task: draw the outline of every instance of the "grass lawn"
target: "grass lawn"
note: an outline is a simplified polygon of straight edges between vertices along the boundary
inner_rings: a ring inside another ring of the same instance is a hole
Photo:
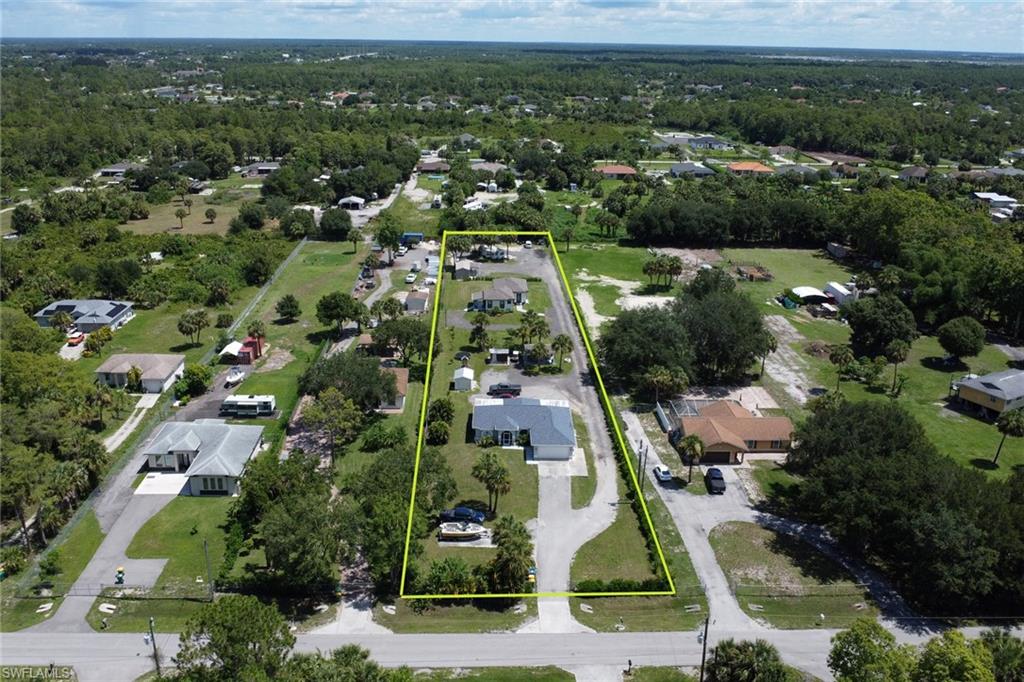
[[[571,504],[574,509],[586,507],[593,498],[596,488],[595,470],[589,434],[585,423],[580,415],[573,413],[573,422],[577,437],[577,441],[584,450],[587,468],[587,476],[572,476],[571,481]]]
[[[739,289],[750,294],[751,298],[758,303],[771,298],[788,288],[804,285],[823,289],[828,281],[837,281],[841,283],[849,281],[850,271],[834,260],[823,250],[764,248],[734,249],[722,249],[722,255],[726,264],[757,264],[765,267],[772,273],[774,280],[767,282],[739,282]],[[778,311],[783,309],[775,305],[773,310]]]
[[[398,218],[401,229],[405,231],[423,232],[426,237],[437,237],[438,229],[440,218],[440,211],[436,209],[427,209],[421,210],[418,205],[401,193],[388,209],[391,214]],[[431,198],[427,198],[424,203],[429,203]]]
[[[616,286],[606,284],[586,283],[581,285],[590,295],[594,302],[594,308],[598,315],[609,317],[616,317],[621,312],[621,308],[616,301],[622,296],[621,290]]]
[[[642,667],[638,668],[634,668],[632,674],[628,679],[632,682],[694,682],[697,678],[683,672],[678,668],[672,667]]]
[[[35,581],[36,586],[60,594],[66,591],[78,578],[101,543],[104,537],[94,513],[89,510],[70,532],[67,537],[54,551],[59,551],[60,557],[59,565],[61,570],[57,575],[44,581],[40,579]],[[5,582],[4,597],[0,603],[0,631],[8,632],[21,629],[43,621],[44,615],[35,613],[35,609],[43,603],[53,602],[54,606],[49,613],[54,613],[60,606],[63,598],[43,597],[33,597],[19,598],[13,594],[15,577]]]
[[[451,605],[442,605],[433,601],[426,610],[418,613],[412,608],[407,600],[396,600],[395,604],[396,611],[394,615],[387,614],[380,605],[374,608],[374,621],[398,633],[462,633],[497,632],[515,630],[530,618],[537,615],[536,599],[527,599],[522,602],[527,607],[525,613],[517,614],[510,608],[498,610],[498,604],[493,600],[481,600],[486,608],[480,608],[470,603],[458,603]]]
[[[573,682],[576,678],[571,673],[553,666],[532,668],[528,667],[516,668],[493,668],[445,670],[432,670],[428,672],[414,674],[414,680],[428,682],[441,682],[450,680],[488,682]]]
[[[259,192],[255,190],[247,191],[232,191],[231,195],[225,197],[225,204],[219,201],[216,193],[210,196],[188,195],[193,202],[190,212],[181,223],[175,215],[176,210],[185,207],[178,197],[165,204],[149,205],[149,218],[129,221],[124,227],[130,231],[142,234],[153,234],[167,232],[181,234],[226,234],[230,222],[238,213],[239,207],[244,199],[254,200],[259,197]],[[206,220],[205,213],[208,208],[213,208],[217,215],[213,223]]]
[[[577,271],[584,270],[592,276],[603,275],[616,279],[644,282],[646,278],[642,272],[642,265],[651,257],[645,248],[620,247],[609,245],[575,245],[567,252],[560,248],[559,255],[568,276],[575,289],[584,284],[577,277]]]
[[[791,629],[846,626],[856,618],[878,615],[865,588],[854,583],[851,576],[839,565],[799,539],[745,522],[727,522],[711,530],[710,540],[718,561],[737,594],[741,608],[752,617],[762,619],[775,627]],[[824,622],[818,615],[825,614]]]
[[[775,501],[783,502],[787,494],[800,485],[802,479],[790,473],[782,466],[775,462],[767,460],[751,460],[751,466],[753,479],[757,484],[762,495],[771,503]]]

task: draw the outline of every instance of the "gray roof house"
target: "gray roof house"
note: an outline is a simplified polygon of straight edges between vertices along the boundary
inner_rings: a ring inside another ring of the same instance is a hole
[[[161,393],[183,376],[185,360],[185,356],[180,354],[114,354],[98,367],[95,373],[98,382],[117,388],[125,387],[128,382],[127,373],[134,367],[141,371],[141,387],[143,393]]]
[[[783,164],[785,165],[776,166],[775,171],[776,175],[784,175],[790,173],[794,173],[804,177],[805,179],[813,176],[813,179],[817,179],[820,174],[820,170],[801,164]]]
[[[688,145],[694,149],[703,149],[724,150],[731,149],[732,145],[713,136],[704,135],[692,138],[688,141]]]
[[[513,310],[516,306],[527,303],[528,284],[524,278],[500,278],[492,281],[490,286],[486,289],[472,294],[472,304],[475,309],[482,310]]]
[[[716,174],[713,170],[700,163],[692,162],[681,162],[673,165],[670,170],[670,174],[674,177],[679,177],[687,175],[697,177],[704,177]]]
[[[428,309],[429,297],[429,293],[424,291],[413,291],[406,296],[405,303],[405,310],[411,314],[417,314],[424,313]]]
[[[994,417],[1004,412],[1018,408],[1024,407],[1024,370],[1016,369],[1009,369],[977,377],[970,377],[959,381],[956,386],[957,396],[961,402],[969,404],[987,416]]]
[[[134,317],[133,303],[124,301],[89,299],[74,299],[57,301],[37,312],[33,317],[41,327],[50,327],[50,318],[60,312],[65,312],[69,314],[80,332],[88,333],[107,325],[112,329],[117,329]]]
[[[192,495],[237,495],[239,488],[238,480],[242,475],[246,465],[262,444],[262,426],[237,425],[218,419],[201,419],[191,422],[165,422],[144,449],[149,469],[186,474],[188,484],[182,492]]]
[[[899,180],[918,182],[926,179],[929,172],[927,168],[916,166],[910,166],[902,168],[898,174]]]
[[[532,398],[513,398],[509,399],[484,399],[476,402],[473,409],[472,425],[477,443],[490,436],[500,446],[514,446],[519,444],[522,435],[528,448],[528,453],[536,460],[567,460],[571,458],[577,445],[570,409],[566,401],[543,400]]]

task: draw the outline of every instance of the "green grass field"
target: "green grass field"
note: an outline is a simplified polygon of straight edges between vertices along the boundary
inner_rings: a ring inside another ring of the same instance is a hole
[[[874,617],[877,612],[866,590],[853,582],[852,577],[838,564],[797,538],[769,530],[752,523],[728,522],[713,528],[709,538],[719,563],[736,592],[741,608],[752,617],[762,619],[775,627],[793,629],[846,626],[858,617]]]
[[[125,224],[125,228],[140,234],[153,234],[167,232],[181,234],[226,234],[230,222],[238,213],[239,207],[244,200],[256,200],[259,196],[259,191],[233,190],[230,196],[231,200],[221,203],[217,200],[217,193],[209,196],[188,195],[193,202],[190,213],[180,222],[174,213],[180,208],[186,208],[178,197],[165,204],[149,205],[149,217],[142,220],[132,220]],[[205,213],[208,208],[213,208],[217,215],[213,223],[206,220]]]
[[[515,614],[511,608],[501,608],[494,602],[483,602],[484,607],[462,602],[443,605],[435,602],[430,604],[423,612],[417,612],[406,600],[395,600],[395,615],[387,614],[380,605],[374,608],[374,621],[398,633],[466,633],[512,631],[537,614],[536,600],[528,599],[521,602],[527,606],[523,614]]]
[[[54,551],[59,551],[59,563],[60,571],[56,576],[35,581],[39,587],[51,590],[54,594],[62,594],[76,581],[102,542],[104,536],[94,513],[90,510],[81,519]],[[43,621],[45,615],[35,613],[36,608],[44,603],[53,602],[54,606],[50,611],[51,616],[59,608],[63,599],[50,597],[31,597],[19,598],[14,594],[16,577],[4,583],[3,598],[0,602],[0,631],[7,632],[22,629]]]
[[[400,194],[388,209],[391,214],[398,218],[400,227],[404,231],[414,231],[423,232],[427,238],[437,237],[441,211],[434,209],[421,210],[418,205],[405,196]]]
[[[585,507],[590,504],[596,490],[596,481],[593,457],[589,434],[585,423],[581,416],[573,413],[573,422],[577,437],[577,442],[584,451],[588,472],[586,476],[572,476],[571,481],[571,500],[572,508],[577,509]]]
[[[431,682],[441,682],[457,680],[461,682],[572,682],[576,679],[571,673],[552,666],[533,668],[528,667],[518,668],[498,668],[443,670],[433,670],[426,672],[417,671],[414,677],[416,681]]]

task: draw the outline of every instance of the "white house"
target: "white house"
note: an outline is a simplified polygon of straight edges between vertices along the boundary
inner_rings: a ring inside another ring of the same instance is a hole
[[[149,469],[180,473],[187,475],[186,495],[237,495],[239,490],[238,482],[248,462],[262,444],[262,426],[234,425],[218,419],[201,419],[191,422],[165,422],[144,449]]]
[[[141,387],[143,393],[161,393],[169,388],[184,375],[185,356],[178,354],[114,354],[98,367],[95,373],[97,381],[113,388],[122,388],[128,385],[128,374],[134,366],[141,371]]]
[[[472,390],[474,382],[475,374],[473,369],[466,367],[460,367],[455,370],[453,378],[453,388],[457,391],[468,391]]]
[[[94,331],[104,326],[108,326],[111,330],[115,330],[122,326],[134,317],[134,311],[132,302],[122,301],[90,299],[57,300],[35,314],[34,318],[41,327],[50,327],[50,317],[62,312],[68,313],[77,327],[79,331],[87,333]]]

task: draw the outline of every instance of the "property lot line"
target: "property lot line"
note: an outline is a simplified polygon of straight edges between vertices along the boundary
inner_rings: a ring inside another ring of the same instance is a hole
[[[423,397],[421,403],[413,478],[411,490],[399,596],[403,599],[462,599],[566,597],[663,596],[675,596],[676,587],[643,495],[639,494],[639,482],[617,418],[606,390],[583,319],[566,275],[553,238],[549,231],[445,231],[442,235],[439,257],[440,271],[437,281],[432,319]],[[450,234],[471,236],[536,237],[546,239],[550,248],[587,353],[605,412],[612,425],[620,456],[624,458],[646,522],[652,535],[662,569],[670,589],[651,591],[587,592],[556,592],[453,594],[406,594],[405,589],[419,466],[425,438],[425,427],[437,326],[442,291],[447,238]]]

